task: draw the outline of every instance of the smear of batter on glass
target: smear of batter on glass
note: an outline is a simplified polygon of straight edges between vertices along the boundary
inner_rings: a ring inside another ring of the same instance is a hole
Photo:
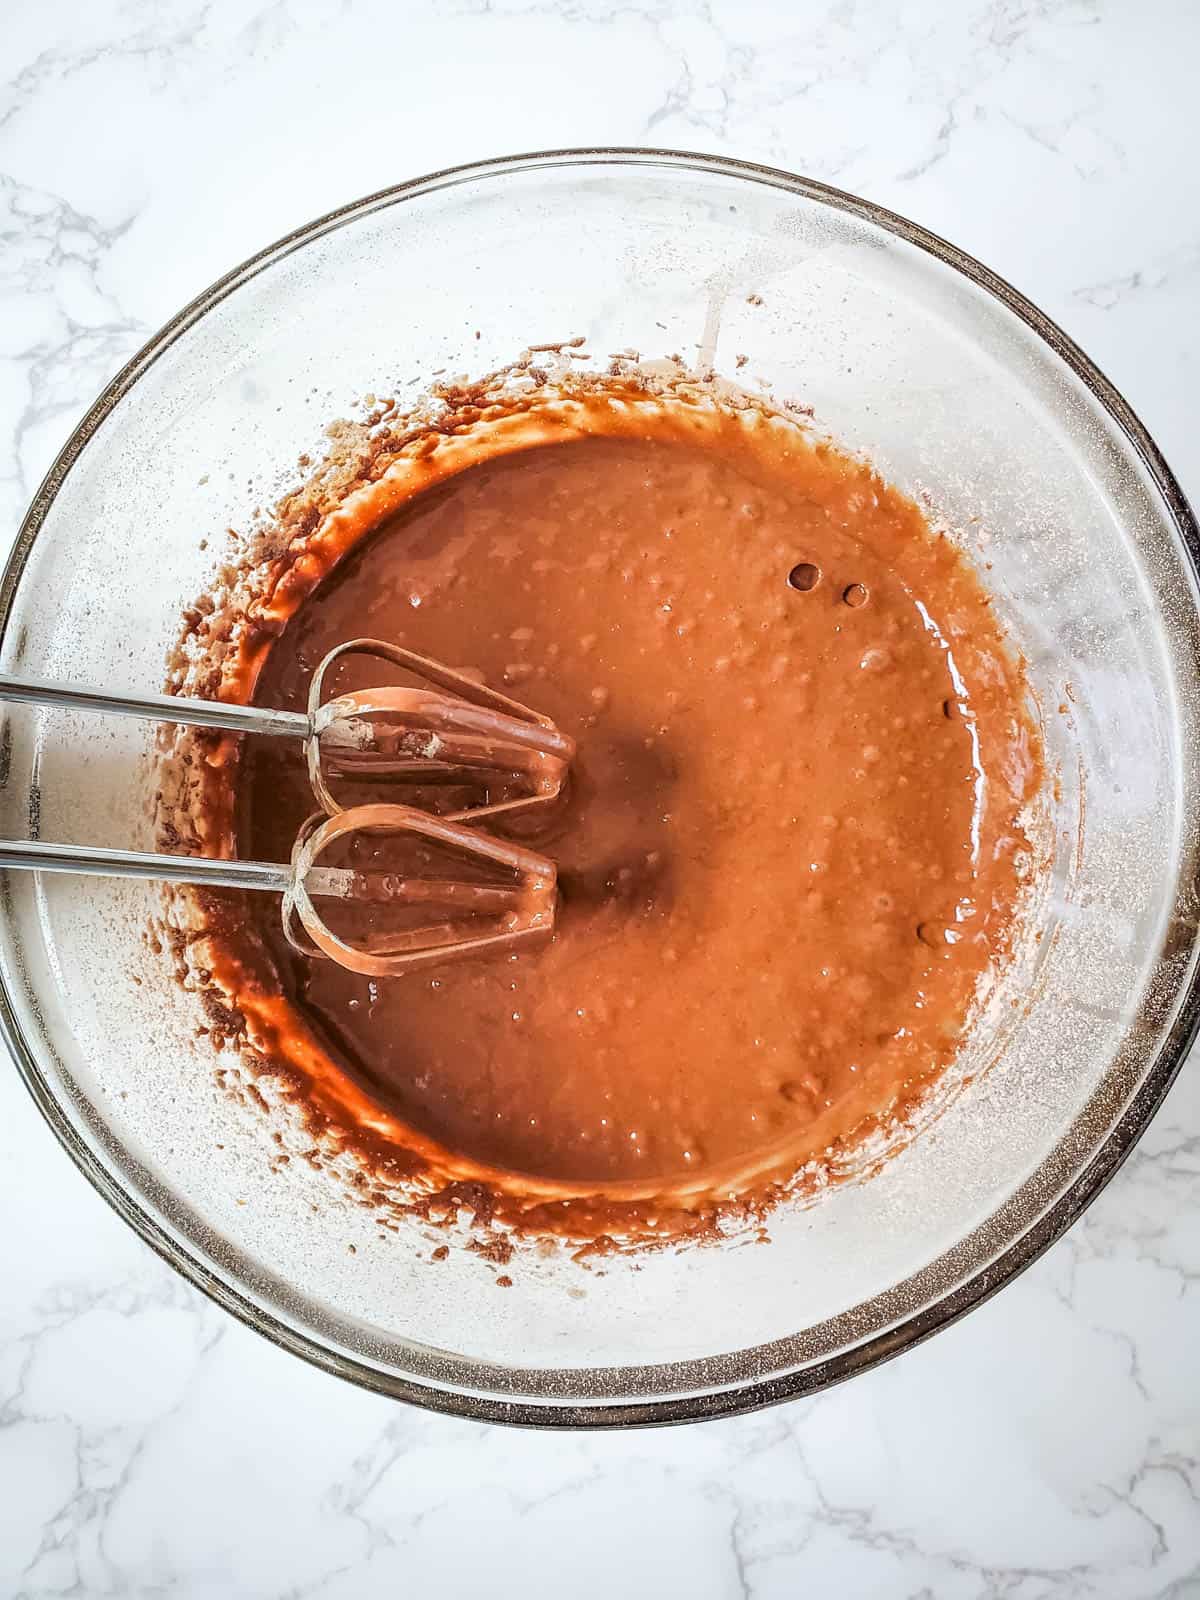
[[[302,709],[313,663],[344,638],[371,634],[471,671],[550,716],[579,743],[568,799],[530,841],[558,862],[562,900],[556,936],[546,948],[372,981],[289,950],[263,897],[197,897],[210,989],[255,1063],[286,1073],[292,1100],[327,1139],[418,1196],[470,1193],[471,1206],[531,1233],[660,1238],[710,1225],[724,1204],[770,1200],[799,1172],[826,1172],[871,1135],[909,1118],[960,1049],[976,1003],[1012,952],[1034,857],[1023,819],[1044,775],[1023,669],[971,564],[910,500],[796,422],[729,393],[647,383],[629,370],[608,379],[445,391],[437,428],[377,419],[350,474],[326,476],[284,509],[287,536],[241,599],[202,623],[213,666],[201,689]],[[237,747],[208,736],[178,808],[231,852],[282,860],[312,804],[299,752],[274,740]],[[330,693],[366,684],[360,668],[331,681]]]

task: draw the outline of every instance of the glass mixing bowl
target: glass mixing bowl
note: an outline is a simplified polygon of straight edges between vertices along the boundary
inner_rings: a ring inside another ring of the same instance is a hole
[[[774,1218],[770,1240],[606,1262],[603,1275],[562,1258],[524,1263],[507,1293],[464,1251],[431,1266],[426,1242],[371,1228],[334,1179],[299,1164],[270,1176],[264,1120],[217,1090],[196,1007],[142,934],[159,903],[154,886],[9,874],[0,893],[0,999],[5,1035],[35,1098],[74,1160],[139,1233],[192,1281],[269,1338],[332,1371],[389,1394],[477,1418],[573,1426],[703,1418],[809,1392],[899,1352],[977,1305],[1061,1234],[1118,1166],[1159,1104],[1197,1028],[1197,528],[1172,474],[1127,404],[1057,328],[987,269],[898,216],[808,180],[745,164],[650,150],[534,154],[445,172],[370,197],[298,231],[237,269],[188,307],[114,380],[71,438],[32,506],[3,579],[1,654],[7,672],[155,690],[184,605],[211,584],[226,538],[295,477],[300,452],[321,453],[324,425],[370,393],[410,395],[437,372],[483,374],[535,342],[585,335],[590,351],[682,356],[814,408],[814,422],[928,504],[980,562],[1029,663],[1055,772],[1050,873],[1028,936],[935,1121],[876,1173]],[[152,727],[14,708],[4,716],[0,832],[146,849],[151,846]]]

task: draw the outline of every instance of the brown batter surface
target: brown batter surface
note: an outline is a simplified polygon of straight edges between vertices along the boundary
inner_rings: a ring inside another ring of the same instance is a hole
[[[283,610],[295,613],[256,645],[257,702],[302,709],[312,666],[336,642],[371,634],[467,669],[549,715],[579,742],[567,803],[530,842],[559,862],[561,907],[554,941],[538,949],[373,981],[289,951],[270,900],[249,896],[222,925],[226,981],[264,1054],[289,1061],[314,1106],[380,1145],[421,1150],[455,1175],[482,1174],[516,1193],[640,1193],[746,1185],[754,1172],[786,1173],[905,1114],[956,1055],[977,996],[1009,952],[1031,852],[1019,817],[1042,777],[1023,673],[993,618],[987,593],[957,548],[867,466],[806,440],[794,425],[756,433],[730,417],[705,428],[662,414],[572,427],[569,438],[507,453],[475,427],[472,451],[414,495],[369,498],[349,519]],[[282,860],[313,803],[296,747],[264,740],[246,746],[237,774],[240,854]],[[333,676],[331,693],[365,680]]]

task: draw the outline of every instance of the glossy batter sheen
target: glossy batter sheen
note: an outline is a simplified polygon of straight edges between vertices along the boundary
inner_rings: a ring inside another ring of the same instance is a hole
[[[482,676],[552,717],[579,742],[568,806],[535,844],[559,862],[562,906],[555,942],[541,950],[371,982],[323,961],[299,961],[280,939],[271,901],[249,896],[242,912],[276,962],[281,992],[329,1060],[391,1127],[409,1127],[469,1163],[569,1185],[681,1183],[812,1158],[881,1124],[913,1102],[955,1055],[978,987],[1009,947],[1029,847],[1017,817],[1041,778],[1022,674],[992,618],[987,594],[954,547],[868,468],[820,446],[740,453],[735,429],[698,444],[666,422],[637,436],[589,437],[483,460],[416,497],[356,547],[303,603],[266,654],[254,697],[264,705],[302,707],[311,666],[332,644],[363,633],[396,641]],[[246,749],[238,777],[240,853],[281,860],[312,803],[295,748],[272,741]]]

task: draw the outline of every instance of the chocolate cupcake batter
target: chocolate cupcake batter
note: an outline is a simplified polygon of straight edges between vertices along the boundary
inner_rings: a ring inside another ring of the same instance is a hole
[[[809,440],[794,423],[714,406],[615,406],[601,387],[566,408],[468,419],[437,451],[411,454],[327,515],[284,562],[237,659],[260,704],[302,708],[313,663],[344,638],[372,634],[467,669],[549,715],[579,743],[567,800],[529,841],[558,862],[562,900],[556,936],[543,948],[375,981],[291,953],[264,898],[213,900],[214,970],[263,1059],[289,1064],[302,1099],[354,1141],[528,1198],[744,1193],[904,1117],[957,1053],[977,999],[1009,952],[1031,854],[1020,816],[1041,782],[1040,745],[1026,708],[1026,684],[978,578],[957,549],[866,465]],[[244,855],[281,860],[313,805],[297,749],[251,741],[236,762],[236,807],[220,820]],[[343,674],[330,692],[364,684]]]

